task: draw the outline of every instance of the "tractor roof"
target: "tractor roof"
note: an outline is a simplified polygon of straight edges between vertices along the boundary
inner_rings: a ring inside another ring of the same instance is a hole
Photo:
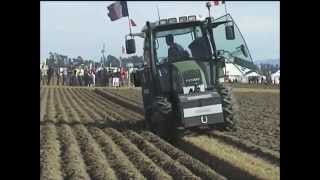
[[[184,17],[185,18],[184,21],[181,21],[180,18],[184,18],[180,16],[179,20],[178,22],[177,18],[160,19],[160,20],[154,22],[150,22],[150,25],[151,29],[155,29],[159,27],[164,27],[162,28],[170,27],[174,25],[177,25],[177,28],[179,25],[186,24],[195,24],[193,23],[200,24],[204,19],[205,21],[205,18],[197,16],[188,16],[190,17],[194,17],[194,20],[188,20],[186,19],[189,17],[185,16]],[[142,32],[145,32],[147,30],[147,26],[145,24],[143,28],[142,27]],[[176,21],[177,22],[173,22],[170,20],[175,19]],[[164,22],[166,23],[163,23]]]

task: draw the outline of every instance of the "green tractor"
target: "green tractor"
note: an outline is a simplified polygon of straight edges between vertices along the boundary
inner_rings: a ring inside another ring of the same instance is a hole
[[[134,82],[136,86],[142,86],[142,91],[145,115],[145,124],[147,128],[164,139],[169,139],[173,137],[177,131],[182,130],[222,128],[228,130],[235,130],[236,126],[236,121],[234,117],[234,104],[228,88],[223,85],[224,79],[224,68],[227,61],[246,67],[250,67],[254,66],[246,44],[239,30],[235,24],[229,13],[217,19],[209,18],[200,19],[195,16],[185,16],[178,18],[162,19],[153,23],[147,21],[141,33],[132,33],[126,36],[126,48],[127,54],[135,53],[136,49],[134,36],[144,38],[144,67],[136,73]]]

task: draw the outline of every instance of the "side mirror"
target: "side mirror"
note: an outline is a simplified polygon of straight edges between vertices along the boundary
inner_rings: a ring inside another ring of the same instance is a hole
[[[125,43],[126,47],[126,53],[128,54],[132,54],[136,52],[135,41],[134,39],[127,39]]]
[[[233,23],[232,25],[226,25],[225,27],[226,39],[229,40],[234,40],[235,38],[234,27]]]
[[[242,52],[245,57],[248,57],[247,50],[246,52],[246,48],[242,43],[240,46],[241,53]]]

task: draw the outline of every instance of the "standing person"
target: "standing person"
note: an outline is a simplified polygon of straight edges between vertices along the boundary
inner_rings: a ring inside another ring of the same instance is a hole
[[[48,78],[47,85],[50,85],[51,79],[52,76],[54,72],[52,71],[54,71],[52,67],[50,65],[47,71],[47,74]]]
[[[116,86],[115,85],[115,77],[114,73],[111,74],[112,82],[112,87]]]
[[[94,88],[95,86],[95,80],[96,76],[95,75],[95,71],[93,70],[91,70],[91,74],[92,84]]]
[[[75,66],[72,72],[72,86],[76,86],[77,82],[76,84],[77,80],[77,69]]]
[[[118,71],[116,74],[116,83],[117,81],[116,86],[119,87],[121,86],[120,81],[121,74],[119,70]]]
[[[66,67],[65,69],[64,67],[63,74],[63,85],[67,85],[68,72]]]
[[[83,85],[88,86],[90,85],[89,79],[90,81],[89,77],[89,73],[87,68],[85,68],[84,71],[84,82],[85,84]]]
[[[84,67],[81,67],[80,70],[80,75],[79,73],[80,76],[81,84],[83,87],[84,83]]]
[[[64,77],[63,79],[64,73],[64,68],[61,68],[59,69],[60,81],[62,80],[62,83],[60,84],[64,85]]]
[[[41,73],[42,75],[42,83],[40,84],[45,85],[46,84],[47,78],[47,69],[45,65],[42,65]]]
[[[83,67],[80,67],[79,72],[78,78],[79,82],[79,85],[82,86],[83,84],[84,75],[84,71]]]
[[[40,67],[40,86],[42,83],[42,69]]]
[[[80,72],[79,68],[76,68],[75,70],[76,74],[75,79],[75,85],[81,86],[80,85],[80,78],[79,74]]]
[[[72,85],[72,69],[70,66],[67,70],[67,83],[69,86]]]
[[[56,86],[57,85],[59,85],[60,77],[60,75],[59,68],[56,68],[55,70],[55,74],[57,78]]]
[[[102,73],[101,69],[98,69],[96,73],[96,81],[99,87],[100,85],[101,87],[101,71]]]
[[[122,67],[119,74],[121,85],[122,86],[124,86],[125,76],[125,72],[123,68]]]

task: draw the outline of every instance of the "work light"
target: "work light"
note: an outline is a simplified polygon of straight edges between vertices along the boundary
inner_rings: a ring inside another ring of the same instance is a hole
[[[186,22],[187,20],[187,16],[182,16],[184,17],[179,17],[179,22]]]
[[[167,24],[167,19],[162,19],[161,21],[160,19],[160,23],[159,21],[160,25]]]
[[[168,21],[168,23],[177,23],[177,18],[169,18]]]
[[[195,21],[196,20],[196,16],[194,15],[192,16],[188,16],[188,20],[191,21]]]

